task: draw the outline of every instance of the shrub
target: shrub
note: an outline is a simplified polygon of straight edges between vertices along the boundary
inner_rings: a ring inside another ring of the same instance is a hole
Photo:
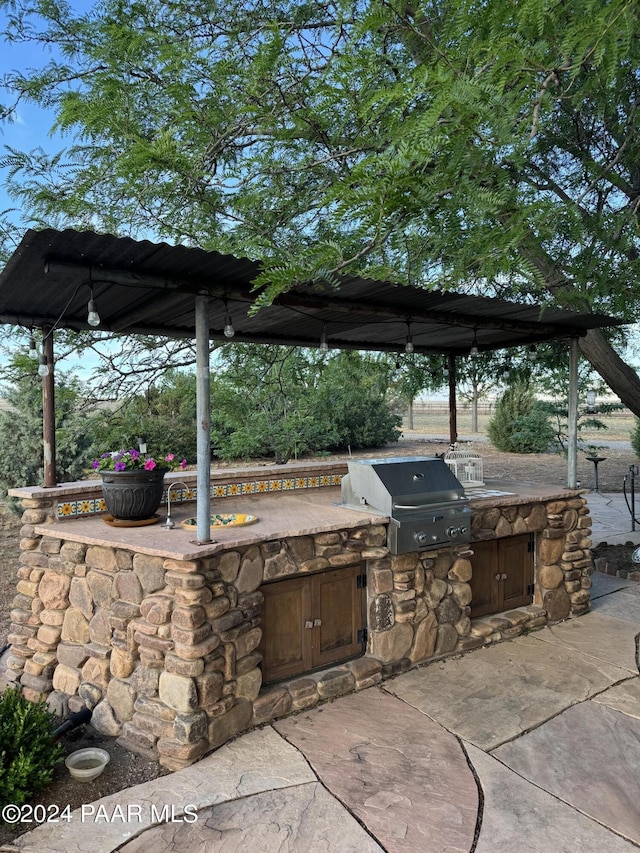
[[[490,441],[498,450],[516,453],[537,453],[546,452],[556,437],[547,415],[542,406],[537,402],[531,385],[525,381],[518,381],[505,391],[496,406],[495,414],[488,424],[487,431]]]
[[[21,695],[19,686],[5,689],[0,698],[0,778],[0,807],[8,803],[20,805],[29,799],[51,781],[55,764],[61,760],[63,753],[62,746],[52,741],[52,723],[54,716],[48,709],[44,700],[34,703],[26,699]]]
[[[348,447],[355,448],[375,447],[397,440],[401,419],[391,412],[386,397],[389,384],[389,370],[357,352],[331,354],[323,359],[317,353],[273,347],[254,347],[235,345],[227,353],[223,368],[211,383],[212,400],[211,421],[212,445],[216,454],[224,459],[271,455],[278,463],[309,452],[320,453]]]
[[[632,431],[630,435],[630,440],[632,448],[637,456],[640,457],[640,420],[636,418],[634,426]]]

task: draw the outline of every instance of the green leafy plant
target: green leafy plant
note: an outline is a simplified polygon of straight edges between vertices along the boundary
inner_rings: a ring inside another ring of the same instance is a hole
[[[51,781],[55,765],[63,758],[62,746],[53,742],[51,732],[54,715],[48,709],[44,700],[33,703],[22,696],[19,687],[10,687],[0,697],[0,768],[0,807],[10,803],[19,805],[28,800]]]

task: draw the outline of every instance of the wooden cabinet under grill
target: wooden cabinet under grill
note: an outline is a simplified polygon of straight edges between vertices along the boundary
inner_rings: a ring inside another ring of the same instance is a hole
[[[364,566],[356,566],[268,583],[261,587],[264,597],[262,623],[263,636],[259,650],[262,655],[263,684],[287,678],[360,655],[364,648]]]
[[[474,553],[471,559],[473,573],[470,583],[472,590],[471,617],[475,618],[528,605],[533,599],[534,565],[534,539],[531,533],[483,542],[471,543]]]

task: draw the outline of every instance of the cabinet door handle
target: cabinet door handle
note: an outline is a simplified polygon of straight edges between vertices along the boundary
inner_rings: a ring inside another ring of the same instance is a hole
[[[314,623],[314,627],[317,627],[322,625],[322,620],[320,619],[315,619]]]
[[[304,628],[307,629],[312,629],[313,627],[313,622],[309,620],[306,620],[304,624]]]
[[[508,576],[506,573],[503,573],[501,576],[501,580],[506,580]]]
[[[502,575],[500,573],[496,573],[495,578],[496,581],[500,581],[502,579]]]

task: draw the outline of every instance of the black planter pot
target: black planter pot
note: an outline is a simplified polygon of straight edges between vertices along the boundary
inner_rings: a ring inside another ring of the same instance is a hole
[[[108,512],[115,518],[131,521],[145,520],[152,517],[159,507],[162,501],[164,476],[168,469],[158,467],[150,471],[144,470],[134,470],[118,472],[112,471],[101,471],[103,495]]]

